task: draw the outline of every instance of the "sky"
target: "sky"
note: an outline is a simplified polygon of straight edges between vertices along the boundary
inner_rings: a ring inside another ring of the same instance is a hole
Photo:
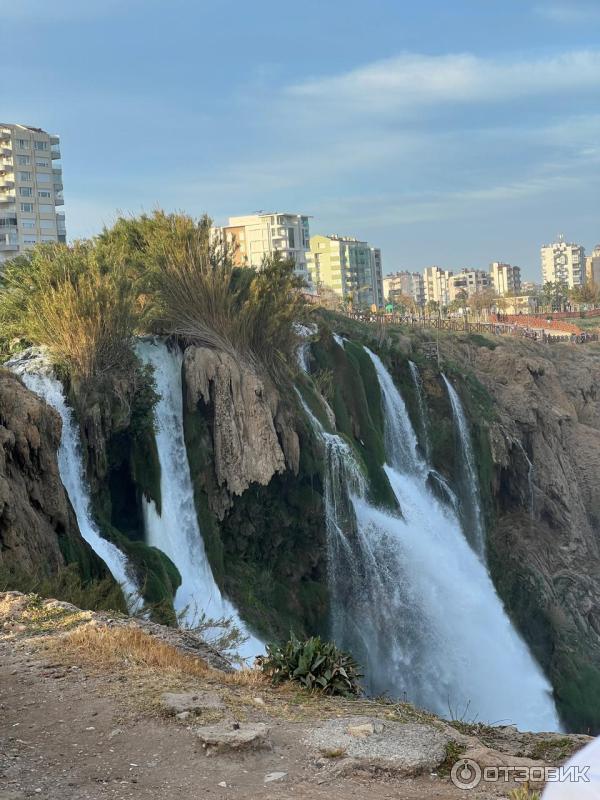
[[[275,210],[311,214],[311,233],[354,235],[382,248],[384,271],[419,270],[434,263],[449,269],[481,267],[496,259],[522,266],[525,279],[539,280],[539,247],[561,233],[590,249],[600,241],[600,0],[419,0],[305,0],[301,3],[183,0],[0,0],[3,33],[0,120],[34,125],[60,135],[69,239],[92,236],[121,213],[136,214],[159,207],[199,215],[206,212],[219,224],[232,215]]]

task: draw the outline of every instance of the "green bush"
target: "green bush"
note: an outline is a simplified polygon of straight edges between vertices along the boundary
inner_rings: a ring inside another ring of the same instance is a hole
[[[292,632],[290,638],[284,645],[267,644],[267,654],[262,663],[263,671],[270,676],[274,684],[295,680],[307,689],[318,690],[330,695],[341,695],[346,697],[359,695],[362,691],[359,681],[362,676],[359,666],[352,656],[340,650],[331,642],[322,641],[320,637],[312,637],[304,641],[299,640]]]

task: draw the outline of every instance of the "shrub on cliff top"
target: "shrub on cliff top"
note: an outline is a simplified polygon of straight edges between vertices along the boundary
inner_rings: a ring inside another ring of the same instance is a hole
[[[138,318],[135,289],[124,272],[106,263],[93,243],[83,242],[70,247],[56,244],[40,246],[7,265],[0,280],[0,327],[5,351],[11,339],[18,338],[47,348],[55,363],[65,366],[69,372],[85,380],[125,367],[132,362],[131,340]]]
[[[267,644],[267,655],[262,661],[263,672],[270,676],[274,684],[295,680],[307,689],[318,690],[330,695],[355,696],[362,692],[359,682],[362,676],[359,666],[352,656],[340,650],[331,642],[322,641],[320,637],[313,637],[301,642],[292,632],[289,640],[283,645]]]

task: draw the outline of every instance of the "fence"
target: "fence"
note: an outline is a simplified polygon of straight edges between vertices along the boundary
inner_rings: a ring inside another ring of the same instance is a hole
[[[470,322],[464,319],[418,318],[392,314],[381,315],[365,313],[354,313],[348,312],[346,316],[357,321],[383,326],[396,325],[403,325],[422,330],[441,330],[468,333],[480,333],[498,336],[509,335],[550,344],[561,342],[583,343],[598,341],[598,335],[581,332],[576,326],[567,326],[576,330],[564,330],[551,328],[543,318],[523,316],[517,317],[521,322],[533,320],[533,324],[520,324],[512,321]],[[552,332],[547,332],[546,327]],[[569,323],[563,323],[566,327]]]

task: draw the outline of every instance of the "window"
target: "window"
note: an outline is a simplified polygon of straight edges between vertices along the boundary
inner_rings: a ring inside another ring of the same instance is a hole
[[[32,177],[32,173],[28,171],[20,171],[19,174],[19,180],[22,181],[31,181]]]
[[[49,220],[41,219],[39,223],[40,229],[44,231],[45,230],[54,230],[56,225],[55,221],[51,220]]]
[[[52,195],[50,191],[46,190],[38,190],[38,197],[43,198],[50,199]]]
[[[20,149],[29,149],[29,140],[23,139],[17,139],[16,142],[16,146]]]
[[[54,205],[46,204],[41,204],[40,203],[39,208],[40,213],[53,213],[55,212]]]
[[[34,209],[33,203],[21,203],[20,206],[21,211],[27,213],[32,213]]]
[[[35,229],[36,225],[35,224],[35,220],[23,219],[21,221],[21,227],[25,229]],[[27,204],[22,204],[22,211],[23,209],[23,205],[29,205]]]
[[[293,249],[294,247],[295,249],[295,232],[293,228],[289,228],[288,231],[288,235],[289,247]]]
[[[39,167],[46,167],[46,168],[50,166],[49,161],[46,159],[36,158],[36,166]]]
[[[32,187],[19,187],[19,192],[21,196],[32,197],[33,193]]]
[[[48,150],[48,142],[46,141],[35,140],[35,149],[39,151],[43,151]]]
[[[48,173],[37,173],[37,182],[40,183],[49,183],[52,176]]]
[[[26,155],[18,155],[17,158],[17,164],[20,166],[28,166],[30,163],[30,156]]]

